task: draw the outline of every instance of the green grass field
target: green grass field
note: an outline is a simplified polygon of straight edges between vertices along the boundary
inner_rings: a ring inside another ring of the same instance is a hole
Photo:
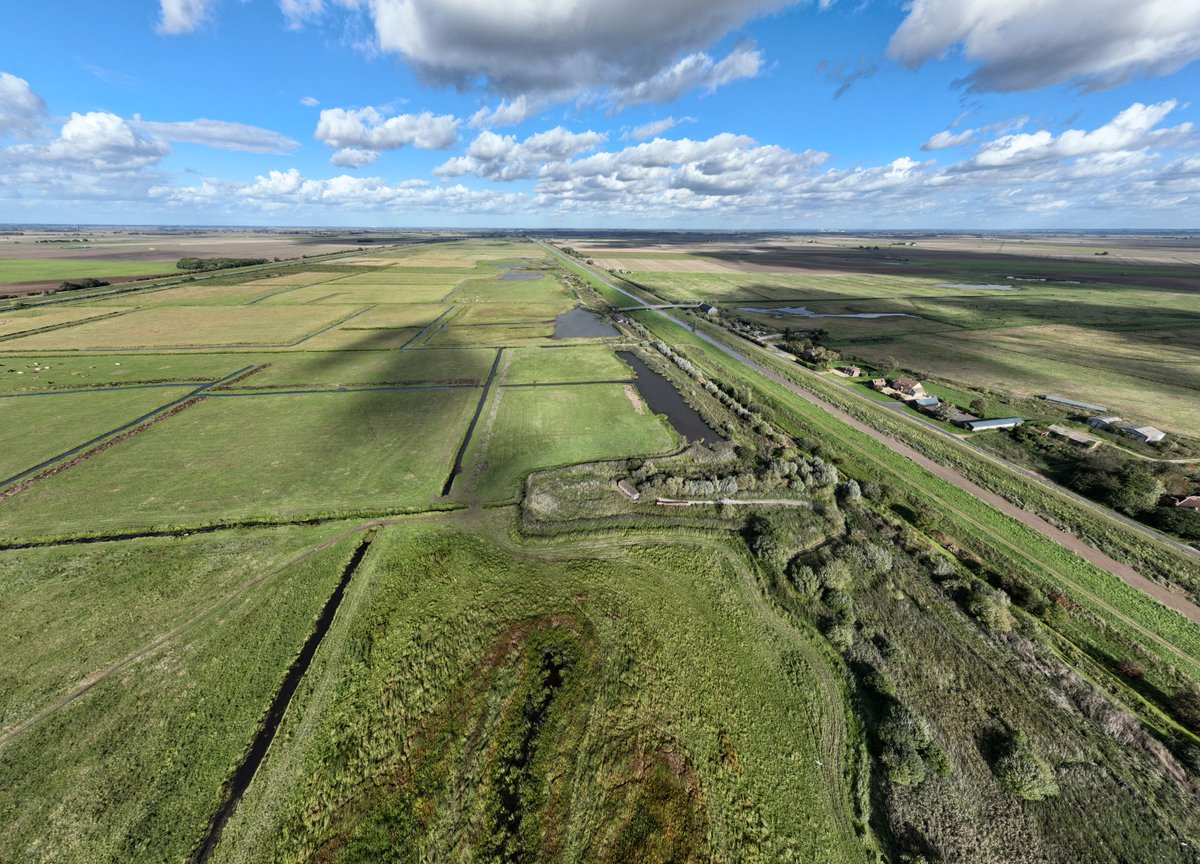
[[[220,802],[223,786],[239,761],[287,667],[302,644],[356,542],[352,539],[298,562],[218,606],[212,602],[287,560],[289,549],[330,534],[310,528],[284,537],[247,534],[229,537],[134,541],[114,553],[110,545],[69,557],[39,551],[2,554],[5,587],[20,591],[6,603],[6,620],[16,628],[3,638],[31,664],[5,679],[6,708],[13,709],[80,681],[83,675],[140,650],[134,661],[98,682],[81,697],[6,744],[0,766],[0,809],[5,825],[0,861],[49,860],[71,862],[187,860]],[[170,627],[212,609],[176,633]],[[24,634],[23,646],[9,641],[15,634]],[[45,629],[29,629],[40,620]]]
[[[0,258],[0,284],[92,278],[175,274],[179,272],[173,262],[90,260],[82,257],[77,259],[34,259]]]
[[[532,470],[559,465],[629,455],[651,455],[669,451],[675,446],[676,436],[663,420],[647,412],[639,400],[639,412],[622,385],[599,384],[561,387],[495,389],[468,451],[465,469],[469,479],[465,490],[455,494],[500,501],[513,500],[525,475]]]
[[[261,305],[244,307],[219,306],[207,307],[159,307],[134,310],[127,315],[77,325],[59,330],[27,336],[1,343],[4,349],[13,351],[64,350],[118,351],[141,348],[204,347],[223,347],[242,344],[254,346],[288,345],[339,321],[365,308],[361,306],[297,306],[274,308]]]
[[[478,390],[456,390],[212,397],[60,475],[40,483],[10,499],[0,509],[0,534],[7,536],[42,536],[248,520],[280,521],[351,512],[384,512],[409,507],[428,507],[437,496],[478,396]]]
[[[0,354],[0,392],[17,392],[176,382],[198,383],[218,379],[256,361],[252,356],[181,352],[169,354],[49,355],[28,356]]]
[[[585,346],[559,348],[520,348],[512,351],[509,370],[504,380],[505,384],[537,384],[601,380],[632,380],[633,371],[606,346]]]
[[[155,409],[185,396],[193,387],[165,387],[122,391],[13,396],[0,398],[0,479],[5,479],[130,422]]]

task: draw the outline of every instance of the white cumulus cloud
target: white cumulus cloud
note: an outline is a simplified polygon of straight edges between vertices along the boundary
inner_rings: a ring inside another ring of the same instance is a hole
[[[195,31],[210,15],[212,0],[160,0],[161,15],[158,27],[159,32],[168,35],[174,35]]]
[[[1200,4],[1194,0],[911,0],[906,17],[890,41],[888,55],[915,68],[959,45],[964,56],[979,65],[968,79],[971,88],[980,91],[1024,91],[1071,81],[1089,90],[1113,86],[1137,77],[1167,75],[1200,58]]]
[[[451,115],[435,115],[428,111],[418,114],[404,114],[388,117],[376,107],[357,109],[332,108],[322,110],[315,132],[316,139],[341,151],[332,158],[339,160],[333,164],[356,167],[374,160],[380,152],[410,146],[420,149],[447,149],[458,142],[458,128],[461,121]],[[375,154],[367,159],[368,152]]]
[[[32,90],[26,80],[5,72],[0,72],[0,139],[11,135],[21,139],[31,137],[43,131],[46,108],[44,100]]]

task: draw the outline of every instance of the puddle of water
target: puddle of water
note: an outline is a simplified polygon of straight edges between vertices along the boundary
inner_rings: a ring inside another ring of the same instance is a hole
[[[542,280],[544,274],[540,272],[536,271],[513,269],[508,269],[504,274],[499,277],[499,281],[518,281],[525,282]]]
[[[653,413],[666,415],[672,427],[690,441],[703,441],[709,445],[725,440],[709,426],[697,411],[688,404],[669,380],[652,369],[634,353],[627,351],[617,351],[617,356],[630,365],[636,373],[634,384]]]
[[[620,335],[616,328],[593,312],[583,308],[576,308],[557,317],[555,326],[554,339],[586,338],[597,338],[612,337]]]
[[[739,311],[744,311],[772,315],[787,315],[806,318],[846,318],[873,319],[889,317],[914,317],[906,313],[814,313],[806,307],[800,306],[798,307],[776,307],[772,308],[750,307],[739,307]]]

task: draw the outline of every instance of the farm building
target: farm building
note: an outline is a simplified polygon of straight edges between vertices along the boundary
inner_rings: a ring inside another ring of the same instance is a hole
[[[1100,439],[1086,433],[1081,432],[1056,424],[1048,427],[1050,432],[1090,451],[1096,448],[1102,443]]]
[[[1165,433],[1152,426],[1134,426],[1131,424],[1119,427],[1119,431],[1123,434],[1143,442],[1150,443],[1162,441],[1165,437]]]
[[[719,316],[719,309],[711,304],[707,303],[700,303],[697,307],[697,311],[709,317],[715,317]]]
[[[965,425],[968,430],[973,432],[1013,428],[1020,425],[1024,422],[1021,418],[995,418],[991,419],[968,421]]]
[[[960,427],[967,428],[970,423],[977,422],[980,418],[974,415],[951,406],[954,413],[948,418],[952,424]]]
[[[914,399],[914,404],[920,408],[930,408],[938,406],[940,403],[940,399],[935,396],[927,396],[925,397]]]
[[[1104,407],[1082,402],[1058,396],[1050,395],[1044,395],[1042,398],[1046,401],[1057,404],[1079,409],[1085,411],[1099,414],[1103,414],[1108,410]]]
[[[927,395],[922,384],[915,379],[908,377],[895,378],[890,385],[901,394],[918,398],[922,398]]]
[[[862,371],[861,367],[854,365],[845,365],[837,368],[837,371],[849,377],[856,378],[862,376]]]
[[[1200,511],[1200,495],[1192,495],[1181,499],[1174,504],[1174,506],[1182,508]]]
[[[640,498],[640,492],[634,485],[627,480],[623,479],[618,482],[617,487],[619,491],[632,501],[637,502]]]
[[[1087,421],[1088,425],[1094,428],[1104,430],[1109,430],[1115,427],[1122,419],[1117,416],[1103,416],[1091,418]]]
[[[873,379],[870,384],[871,388],[877,391],[882,391],[889,388],[885,379]]]

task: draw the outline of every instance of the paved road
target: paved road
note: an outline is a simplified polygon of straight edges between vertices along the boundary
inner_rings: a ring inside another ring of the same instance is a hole
[[[956,470],[932,460],[901,441],[869,426],[841,409],[726,344],[700,331],[694,331],[697,337],[850,426],[882,443],[894,452],[906,457],[940,478],[956,486],[1075,553],[1094,565],[1112,574],[1171,609],[1200,624],[1200,608],[1186,598],[1145,577],[1129,566],[1084,543],[1081,539],[1055,526],[1036,514],[1022,509],[1006,499],[978,485]],[[547,246],[548,250],[559,257],[585,269],[610,288],[645,306],[641,298],[614,284],[603,276]],[[688,324],[662,310],[652,310],[677,325],[691,330]],[[1096,505],[1089,505],[1104,515],[1109,515]]]

